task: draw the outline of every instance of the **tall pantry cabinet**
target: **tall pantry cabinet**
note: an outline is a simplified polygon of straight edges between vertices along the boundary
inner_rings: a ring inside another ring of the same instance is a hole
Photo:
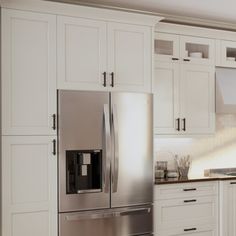
[[[53,236],[57,235],[57,162],[55,154],[56,129],[55,125],[56,103],[56,16],[52,15],[6,9],[2,9],[2,128],[2,236]]]
[[[1,100],[2,114],[1,153],[2,169],[1,173],[2,191],[1,206],[2,204],[1,236],[58,236],[57,213],[57,120],[57,89],[114,91],[151,92],[153,36],[154,25],[161,19],[160,17],[65,4],[46,1],[36,1],[33,5],[29,1],[23,4],[16,0],[2,0],[1,29],[1,43],[2,49],[1,56],[1,81],[2,85]]]

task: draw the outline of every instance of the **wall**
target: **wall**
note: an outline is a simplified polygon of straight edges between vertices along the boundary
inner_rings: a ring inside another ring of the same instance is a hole
[[[168,166],[170,169],[174,168],[174,163],[173,159],[175,154],[182,155],[190,155],[192,160],[192,164],[190,169],[189,176],[194,177],[199,177],[204,175],[204,169],[217,168],[236,167],[236,115],[216,115],[216,133],[210,136],[193,138],[180,137],[174,138],[155,138],[154,142],[155,146],[155,160],[164,160],[168,161]]]

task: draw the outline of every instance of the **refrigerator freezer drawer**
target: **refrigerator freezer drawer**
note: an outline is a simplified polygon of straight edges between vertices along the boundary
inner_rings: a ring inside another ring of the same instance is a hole
[[[73,213],[61,213],[59,216],[59,220],[60,224],[59,229],[59,236],[85,236],[89,235],[104,236],[115,236],[152,235],[153,228],[152,221],[152,206],[140,206],[138,207],[120,208],[105,210],[89,211],[85,212]]]

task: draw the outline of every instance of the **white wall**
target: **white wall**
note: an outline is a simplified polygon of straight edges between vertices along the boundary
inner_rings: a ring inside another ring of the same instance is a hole
[[[155,160],[167,160],[169,168],[173,168],[173,155],[177,154],[181,156],[182,155],[190,155],[192,160],[192,165],[190,171],[188,175],[194,177],[203,176],[204,172],[204,169],[217,168],[236,167],[236,115],[217,115],[216,120],[216,131],[215,135],[205,137],[193,138],[155,138]]]

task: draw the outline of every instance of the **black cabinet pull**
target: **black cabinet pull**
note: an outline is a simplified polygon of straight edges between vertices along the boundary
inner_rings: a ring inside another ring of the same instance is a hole
[[[183,59],[183,61],[189,62],[191,60],[189,59],[185,59],[187,58]]]
[[[54,114],[52,115],[53,119],[53,124],[52,129],[55,130],[56,130],[56,114]]]
[[[111,85],[110,83],[111,87],[114,87],[114,72],[112,72],[111,75]]]
[[[173,61],[175,61],[179,60],[179,58],[172,58]]]
[[[196,199],[192,199],[190,200],[184,200],[184,203],[189,203],[198,201]]]
[[[183,189],[183,191],[196,191],[198,189],[194,188],[186,188],[188,189]]]
[[[236,182],[230,182],[230,184],[233,184],[231,185],[236,184]]]
[[[103,86],[106,87],[106,72],[103,72]]]
[[[189,229],[184,229],[185,232],[190,231],[196,231],[198,229],[196,228],[187,228]]]
[[[180,118],[178,118],[176,119],[177,123],[177,127],[176,130],[179,131],[180,131]]]
[[[56,139],[53,139],[53,153],[52,151],[53,155],[56,155]]]
[[[181,130],[186,131],[186,119],[185,118],[181,120],[183,120],[183,129]]]

